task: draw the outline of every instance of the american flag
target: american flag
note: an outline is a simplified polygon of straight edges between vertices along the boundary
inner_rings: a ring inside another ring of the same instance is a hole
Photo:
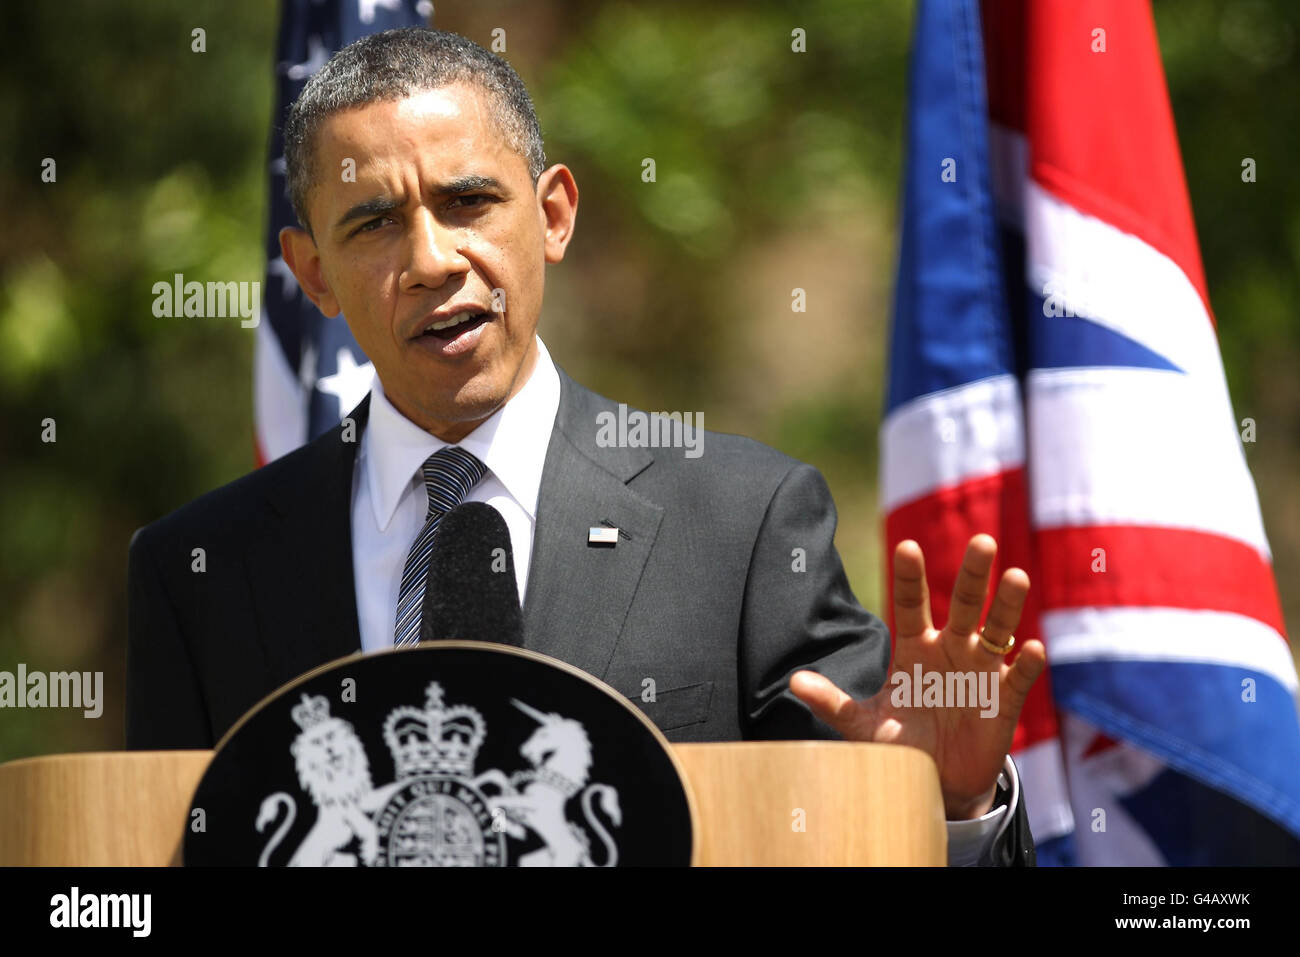
[[[980,531],[1000,542],[995,576],[1013,564],[1028,570],[1032,588],[1017,637],[1044,640],[1050,665],[1025,707],[1013,746],[1041,863],[1152,865],[1300,863],[1300,730],[1297,685],[1260,510],[1226,382],[1150,6],[1145,0],[919,0],[911,58],[902,225],[880,468],[887,554],[906,537],[923,546],[936,621],[942,621],[966,540]]]
[[[434,6],[427,0],[283,0],[276,58],[277,90],[269,148],[269,216],[266,244],[268,266],[263,320],[258,324],[254,363],[254,400],[256,453],[259,464],[274,460],[331,428],[370,391],[374,369],[351,334],[342,315],[328,319],[303,295],[280,253],[278,235],[281,228],[298,224],[286,194],[282,129],[287,110],[307,81],[338,49],[367,34],[397,27],[428,25]]]

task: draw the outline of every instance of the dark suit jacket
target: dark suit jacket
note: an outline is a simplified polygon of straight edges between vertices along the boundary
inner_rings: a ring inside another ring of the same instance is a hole
[[[819,471],[744,437],[706,432],[698,459],[678,449],[613,448],[597,445],[598,413],[618,407],[560,373],[561,399],[544,466],[524,608],[524,646],[573,663],[634,700],[672,741],[835,738],[835,734],[788,691],[789,676],[802,667],[822,672],[855,697],[869,696],[883,687],[891,652],[885,623],[856,602],[833,544],[837,513]],[[352,564],[351,507],[356,441],[343,442],[341,425],[287,456],[204,496],[137,532],[130,546],[126,735],[129,749],[210,748],[243,713],[275,688],[317,665],[360,650]],[[1020,810],[989,863],[1033,863],[1034,853],[1022,796]],[[588,529],[606,522],[621,531],[615,548],[589,548]],[[358,442],[368,411],[368,398],[352,413]],[[657,702],[639,700],[646,678],[654,680]],[[197,549],[202,547],[206,571],[193,571]],[[802,571],[796,571],[796,549],[802,549]]]

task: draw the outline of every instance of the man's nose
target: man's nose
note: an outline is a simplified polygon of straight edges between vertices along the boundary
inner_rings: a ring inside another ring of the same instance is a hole
[[[450,276],[470,271],[470,264],[458,249],[461,239],[459,232],[438,223],[431,211],[421,208],[412,218],[407,235],[407,257],[401,280],[402,290],[419,287],[440,288]]]

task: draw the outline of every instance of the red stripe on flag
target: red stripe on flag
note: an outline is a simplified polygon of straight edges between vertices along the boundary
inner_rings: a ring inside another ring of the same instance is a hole
[[[1045,529],[1035,532],[1041,571],[1039,593],[1043,608],[1143,606],[1222,611],[1254,618],[1287,638],[1272,566],[1266,557],[1248,544],[1213,533],[1169,527],[1100,525]],[[1099,556],[1094,550],[1104,548],[1105,572],[1093,570]]]
[[[1075,207],[1143,240],[1177,264],[1197,291],[1214,323],[1152,14],[1147,0],[1042,0],[1029,5],[1026,38],[1026,130],[1029,142],[1029,173],[1041,186]]]
[[[1116,740],[1098,732],[1094,736],[1078,757],[1082,761],[1113,749],[1120,743]]]
[[[998,543],[998,551],[990,578],[995,584],[1007,567],[1022,567],[1030,577],[1031,588],[1016,634],[1018,645],[1029,639],[1041,639],[1039,620],[1040,597],[1030,548],[1024,468],[1017,468],[944,488],[893,509],[885,518],[886,549],[885,554],[887,612],[892,641],[896,625],[892,606],[893,584],[893,551],[898,543],[909,538],[918,542],[923,552],[934,626],[942,628],[948,619],[952,591],[969,538],[981,532],[992,535]],[[1057,738],[1058,726],[1050,685],[1050,674],[1046,671],[1036,682],[1027,699],[1013,741],[1013,752],[1038,741]],[[986,617],[992,598],[992,590],[981,615]],[[1019,650],[1013,650],[1007,657],[1012,662]]]

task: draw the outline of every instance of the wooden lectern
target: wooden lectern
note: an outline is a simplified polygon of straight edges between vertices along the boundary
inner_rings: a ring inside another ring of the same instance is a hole
[[[917,749],[891,745],[816,741],[672,744],[698,811],[694,863],[701,866],[876,865],[944,866],[947,836],[936,769],[930,757]],[[0,866],[45,865],[80,866],[157,866],[175,864],[193,793],[212,756],[211,750],[71,754],[29,758],[0,764]]]

